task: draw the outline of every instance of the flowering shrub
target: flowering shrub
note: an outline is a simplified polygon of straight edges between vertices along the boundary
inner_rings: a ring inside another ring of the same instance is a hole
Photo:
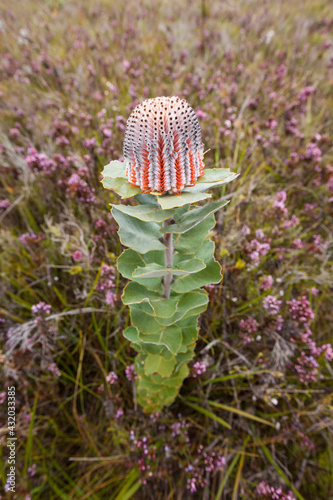
[[[208,294],[198,287],[220,282],[220,268],[214,258],[214,244],[209,238],[209,231],[215,224],[214,213],[227,202],[215,202],[196,208],[195,203],[210,196],[205,190],[223,184],[237,177],[226,169],[210,169],[203,175],[202,150],[199,125],[192,109],[187,103],[175,97],[150,99],[138,106],[129,118],[126,130],[124,146],[125,168],[118,162],[112,162],[103,171],[103,186],[112,189],[124,198],[134,195],[139,202],[139,206],[113,205],[112,213],[119,225],[119,235],[123,244],[129,248],[118,258],[118,269],[123,276],[132,280],[125,288],[122,298],[124,304],[130,306],[132,326],[125,330],[124,337],[131,341],[135,350],[139,353],[135,365],[138,400],[147,413],[160,412],[162,407],[173,402],[185,377],[189,374],[187,364],[192,359],[198,332],[198,315],[207,308]],[[197,177],[201,177],[202,186],[192,191],[185,188],[194,186]],[[168,192],[164,197],[157,194],[141,194],[140,189],[145,193],[157,191],[161,194]],[[124,183],[124,168],[132,188]],[[197,368],[197,374],[204,371]]]

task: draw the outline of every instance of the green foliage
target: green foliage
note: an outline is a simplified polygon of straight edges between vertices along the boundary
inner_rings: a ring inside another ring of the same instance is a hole
[[[158,224],[153,222],[144,222],[135,217],[125,214],[114,207],[112,209],[112,213],[120,228],[119,232],[119,236],[122,244],[131,248],[140,253],[146,253],[151,250],[163,250],[164,248],[163,244],[159,241],[160,235]]]
[[[139,354],[136,360],[137,388],[138,401],[147,413],[160,411],[163,406],[171,404],[176,397],[184,379],[188,374],[187,365],[194,355],[194,348],[197,340],[199,315],[206,310],[208,299],[207,293],[199,289],[205,285],[217,283],[221,280],[221,268],[214,258],[214,245],[209,233],[215,224],[214,213],[228,203],[224,201],[215,201],[197,208],[195,203],[209,197],[204,191],[208,188],[227,182],[236,177],[227,169],[208,170],[200,180],[202,189],[197,193],[184,192],[178,196],[173,195],[143,194],[135,196],[140,205],[112,205],[112,213],[119,226],[118,232],[122,244],[128,247],[118,259],[118,270],[126,278],[132,280],[125,288],[122,298],[124,304],[129,306],[132,326],[125,330],[124,335]],[[103,186],[112,189],[126,199],[128,195],[125,167],[119,162],[112,162],[103,169]],[[172,240],[172,266],[166,265],[165,254],[168,250],[165,241],[166,234]],[[170,276],[174,279],[170,289],[170,297],[163,296],[163,278]]]

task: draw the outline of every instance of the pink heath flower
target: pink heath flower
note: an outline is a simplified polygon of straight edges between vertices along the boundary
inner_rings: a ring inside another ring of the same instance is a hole
[[[121,418],[124,414],[124,412],[122,408],[119,408],[116,413],[115,418],[117,419]]]
[[[280,310],[280,308],[282,301],[271,295],[267,295],[263,300],[263,306],[265,310],[266,310],[268,315],[277,315]]]
[[[106,376],[106,381],[110,383],[111,385],[115,384],[115,383],[118,379],[118,377],[116,373],[112,371]]]
[[[180,194],[186,186],[194,186],[198,177],[204,175],[203,150],[200,127],[196,113],[186,101],[177,97],[161,97],[145,100],[134,109],[127,122],[123,149],[126,168],[126,174],[132,186],[139,187],[144,193],[155,192],[163,193],[168,192]]]
[[[8,199],[4,199],[0,201],[0,209],[5,209],[9,207],[10,205],[10,203]]]
[[[288,210],[285,206],[285,202],[287,197],[287,195],[285,191],[281,191],[277,193],[276,198],[273,204],[273,208],[276,214],[279,215],[287,216],[288,212]]]
[[[259,240],[263,239],[265,236],[263,231],[261,230],[263,229],[258,229],[256,232],[256,238]]]
[[[137,375],[135,373],[135,367],[133,363],[132,365],[130,365],[126,366],[125,370],[125,374],[128,381],[129,381],[133,380],[137,378]]]
[[[36,464],[31,464],[33,465],[27,468],[27,472],[30,477],[33,477],[35,475],[36,471]]]
[[[113,307],[115,304],[116,298],[117,300],[117,295],[111,290],[107,290],[105,297],[106,304]]]
[[[39,302],[39,303],[32,306],[31,309],[32,312],[35,316],[34,321],[34,325],[38,325],[44,321],[46,316],[50,315],[51,311],[51,305],[43,302]]]
[[[333,349],[331,344],[325,344],[321,346],[321,350],[324,354],[326,359],[329,361],[333,361]]]
[[[301,239],[298,238],[296,239],[292,242],[294,246],[298,249],[299,249],[303,248],[303,244]]]
[[[44,314],[45,315],[49,315],[51,311],[51,305],[47,304],[43,302],[39,302],[38,304],[32,306],[31,309],[33,314],[38,315]]]
[[[245,320],[244,319],[240,320],[240,321],[239,325],[242,330],[248,333],[252,333],[257,332],[259,324],[258,323],[254,318],[251,317]]]
[[[206,364],[203,362],[197,361],[193,366],[193,377],[195,378],[200,375],[206,372]]]
[[[48,366],[48,370],[53,373],[58,377],[62,376],[61,375],[61,373],[58,367],[55,362],[53,362]]]
[[[298,322],[302,324],[306,324],[310,323],[314,318],[314,313],[310,306],[310,302],[305,295],[297,299],[293,299],[287,302],[287,304],[289,307],[289,311],[293,319]]]
[[[75,262],[83,260],[82,259],[82,252],[78,250],[79,251],[74,251],[72,255],[72,257]]]
[[[260,285],[260,289],[264,290],[268,290],[273,287],[272,286],[274,281],[271,275],[269,275],[264,278]]]

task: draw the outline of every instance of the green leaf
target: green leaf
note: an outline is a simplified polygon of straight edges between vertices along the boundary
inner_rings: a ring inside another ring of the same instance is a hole
[[[118,271],[127,279],[131,279],[141,284],[149,290],[162,293],[163,287],[160,278],[143,279],[133,278],[133,273],[137,267],[144,266],[151,261],[164,262],[164,252],[158,251],[147,252],[146,254],[140,254],[131,249],[128,249],[122,253],[118,259],[117,264]]]
[[[218,408],[223,409],[230,412],[235,413],[247,419],[249,419],[257,421],[261,423],[275,428],[275,424],[267,420],[247,412],[234,407],[233,407],[213,401],[209,400],[207,401],[209,405]],[[194,397],[187,398],[193,401],[200,401],[198,398]]]
[[[162,298],[147,301],[146,303],[135,304],[131,306],[131,316],[133,324],[141,331],[147,334],[157,333],[161,329],[166,326],[178,323],[182,320],[182,325],[184,320],[193,316],[198,315],[206,309],[208,300],[208,294],[202,290],[195,290],[181,296],[171,297],[170,299]]]
[[[137,484],[138,485],[141,486],[141,483],[138,481],[134,483],[137,479],[139,475],[139,471],[135,468],[132,468],[130,472],[126,475],[125,479],[123,480],[121,484],[121,488],[117,495],[117,497],[113,500],[129,500],[138,488]]]
[[[162,196],[157,196],[158,203],[162,209],[170,209],[175,207],[179,207],[187,204],[191,204],[211,197],[211,195],[206,193],[192,193],[183,191],[180,195],[171,195],[167,194]]]
[[[121,177],[126,179],[126,170],[125,163],[118,160],[114,160],[105,166],[101,174],[104,178],[108,177],[109,178],[113,178],[113,179]]]
[[[201,246],[194,255],[175,252],[175,253],[173,262],[175,266],[181,267],[183,262],[187,262],[187,260],[192,259],[192,260],[197,259],[206,263],[214,258],[215,244],[212,240],[206,239],[208,240],[204,240]]]
[[[129,327],[123,332],[124,337],[132,343],[132,347],[138,352],[143,355],[151,354],[163,356],[167,360],[171,359],[174,355],[163,345],[161,345],[150,343],[146,343],[138,338],[138,334],[139,334],[138,330],[134,327]]]
[[[234,485],[233,490],[232,496],[232,500],[238,500],[238,491],[241,478],[241,474],[243,469],[245,459],[245,455],[243,453],[240,458],[239,465],[237,471]]]
[[[208,189],[212,189],[218,187],[219,187],[227,183],[236,179],[239,175],[240,174],[231,174],[229,177],[223,180],[215,182],[216,183],[206,183],[196,184],[195,186],[187,188],[183,191],[195,194],[203,193],[207,191]]]
[[[196,290],[185,294],[178,298],[176,305],[176,310],[172,316],[168,317],[163,312],[164,306],[162,302],[158,300],[151,301],[156,317],[157,322],[163,325],[170,325],[174,323],[181,327],[184,323],[185,319],[197,316],[206,309],[208,301],[208,294],[203,290]],[[172,299],[163,299],[167,301]]]
[[[187,351],[183,353],[184,352],[179,351],[177,355],[176,354],[176,359],[177,365],[187,364],[193,359],[194,355],[195,344],[194,344],[190,346],[189,345]]]
[[[164,266],[155,263],[151,263],[144,267],[137,267],[133,274],[133,278],[153,278],[151,277],[159,278],[163,277],[169,274],[171,274],[171,268],[167,268]]]
[[[175,325],[171,325],[159,332],[154,334],[146,335],[139,330],[138,339],[145,343],[155,344],[160,346],[162,345],[166,347],[171,353],[175,355],[178,351],[182,343],[182,336],[181,329]]]
[[[184,191],[192,193],[200,193],[205,191],[209,189],[217,187],[227,183],[237,178],[239,174],[232,172],[228,169],[219,168],[217,169],[206,169],[203,177],[198,178],[195,186],[186,188]]]
[[[225,421],[221,418],[217,416],[212,412],[208,410],[194,404],[188,402],[187,400],[183,399],[184,404],[212,419],[219,423],[223,426],[231,430],[231,426]]]
[[[101,176],[103,176],[102,183],[104,188],[113,190],[123,198],[128,198],[136,195],[142,192],[139,188],[132,187],[128,180],[126,176],[126,170],[125,163],[118,161],[113,161],[105,166]]]
[[[161,389],[163,387],[175,388],[179,387],[183,380],[188,374],[188,367],[184,366],[181,366],[173,372],[171,376],[167,378],[165,378],[158,374],[150,375],[146,375],[144,372],[144,361],[141,356],[141,360],[135,360],[140,362],[141,366],[138,367],[138,373],[140,373],[140,378],[142,382],[141,388],[149,388],[148,384],[151,383],[153,387],[153,392],[158,393]]]
[[[124,213],[129,216],[148,222],[161,222],[170,218],[175,214],[175,210],[163,210],[157,207],[150,205],[138,205],[134,206],[126,205],[115,205],[111,204],[111,206]]]
[[[229,203],[228,201],[216,201],[208,204],[202,207],[196,208],[185,213],[179,217],[175,216],[176,224],[171,224],[165,227],[160,230],[161,233],[180,233],[182,234],[187,232],[196,226],[210,215],[214,213],[222,207]]]
[[[131,281],[125,286],[122,297],[122,300],[125,305],[129,305],[135,303],[146,302],[151,299],[157,299],[161,296],[159,293],[149,290],[143,285],[135,281]]]
[[[213,214],[211,214],[201,222],[197,226],[186,232],[186,234],[181,234],[174,237],[174,244],[175,250],[181,253],[190,254],[195,254],[199,249],[202,245],[204,240],[208,237],[210,230],[215,227],[216,222]]]
[[[196,258],[201,259],[206,263],[213,259],[214,258],[215,248],[215,244],[212,240],[208,239],[204,241],[202,245],[196,253],[195,256]]]
[[[154,317],[158,320],[163,318],[168,320],[173,321],[174,316],[177,312],[178,306],[180,299],[179,295],[174,297],[170,297],[169,299],[162,297],[153,300],[149,300],[149,308],[147,304],[143,304],[140,306],[142,311],[145,311],[145,313]]]
[[[131,320],[132,324],[141,332],[145,333],[147,335],[156,334],[162,330],[162,326],[156,319],[153,314],[152,308],[150,303],[146,303],[134,304],[130,306],[130,310]]]
[[[113,179],[106,177],[101,181],[104,188],[113,190],[124,199],[132,197],[136,195],[141,192],[139,188],[132,187],[126,178],[117,178]]]
[[[119,236],[122,244],[142,254],[152,250],[165,250],[165,245],[159,241],[160,235],[159,231],[160,227],[157,223],[144,222],[140,220],[122,213],[119,209],[112,207],[112,213],[119,226]]]
[[[178,325],[182,331],[182,344],[179,350],[179,353],[186,353],[189,348],[192,344],[194,346],[197,340],[199,328],[198,327],[198,317],[191,317],[178,323]]]
[[[205,265],[203,260],[202,259],[198,259],[195,257],[190,258],[192,259],[182,260],[172,268],[172,274],[176,276],[185,275],[195,273],[205,268]]]
[[[211,260],[207,265],[205,269],[195,274],[190,274],[186,276],[182,277],[176,278],[174,282],[171,286],[171,291],[182,294],[209,284],[218,284],[221,280],[221,266],[215,260]]]
[[[147,204],[159,207],[158,203],[157,202],[157,198],[156,196],[149,193],[143,194],[145,193],[140,193],[136,195],[135,198],[139,203],[143,205]]]
[[[189,210],[190,206],[191,205],[187,204],[180,207],[176,208],[175,220],[177,217],[177,220],[184,214]]]
[[[174,357],[168,360],[158,355],[148,354],[145,361],[144,366],[144,370],[146,375],[152,374],[156,372],[163,377],[169,377],[172,373],[176,363],[176,361]]]
[[[144,372],[143,365],[143,361],[138,359],[140,357],[137,357],[135,365],[138,376],[137,383],[137,394],[138,402],[143,406],[145,413],[161,411],[162,407],[171,404],[177,396],[181,385],[182,385],[184,378],[188,376],[189,371],[187,366],[183,365],[176,369],[170,377],[166,377],[164,378],[157,374],[147,376]]]
[[[184,260],[180,262],[177,266],[170,268],[165,267],[158,264],[152,263],[144,267],[139,267],[135,270],[133,274],[133,278],[144,278],[159,277],[163,277],[169,274],[176,276],[182,276],[197,272],[205,268],[205,265],[203,261],[195,258],[190,259],[192,260]]]
[[[232,172],[231,172],[229,168],[215,168],[213,169],[205,169],[204,172],[204,176],[199,177],[197,180],[197,184],[204,183],[213,183],[217,181],[223,180],[223,179],[228,177],[234,173]]]

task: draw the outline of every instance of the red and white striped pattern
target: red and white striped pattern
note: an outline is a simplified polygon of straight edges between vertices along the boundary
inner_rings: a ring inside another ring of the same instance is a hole
[[[132,186],[141,188],[144,193],[155,192],[163,193],[168,192],[180,194],[186,186],[194,186],[198,177],[204,175],[203,147],[199,122],[194,111],[186,101],[177,97],[158,97],[144,101],[135,108],[128,119],[127,124],[123,149],[126,167],[126,174]]]

